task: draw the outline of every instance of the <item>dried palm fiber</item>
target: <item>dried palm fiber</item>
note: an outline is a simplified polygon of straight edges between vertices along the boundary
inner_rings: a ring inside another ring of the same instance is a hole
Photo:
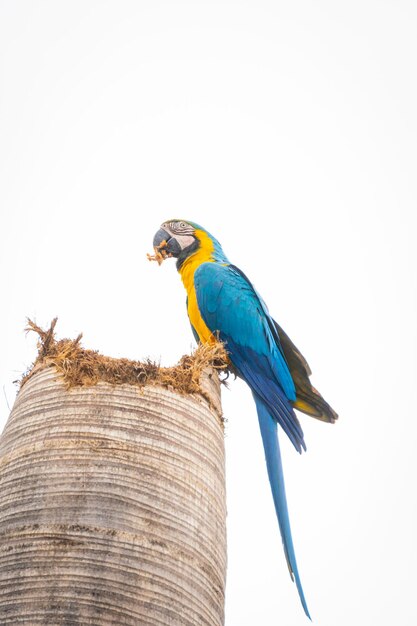
[[[79,340],[55,340],[55,320],[47,332],[29,321],[29,327],[39,333],[39,355],[29,372],[23,378],[19,394],[0,440],[0,623],[40,625],[189,625],[216,626],[224,623],[224,594],[226,562],[224,448],[217,369],[225,366],[222,346],[198,349],[192,357],[184,357],[175,368],[162,368],[150,362],[142,363],[106,357],[82,348]]]

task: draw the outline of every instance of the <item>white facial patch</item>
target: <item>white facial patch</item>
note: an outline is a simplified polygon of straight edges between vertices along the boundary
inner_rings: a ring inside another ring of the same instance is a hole
[[[181,248],[183,250],[193,243],[195,240],[194,236],[188,235],[174,235],[174,236]]]

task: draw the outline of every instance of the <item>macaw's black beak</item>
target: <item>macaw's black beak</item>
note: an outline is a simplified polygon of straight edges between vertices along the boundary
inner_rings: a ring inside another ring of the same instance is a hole
[[[153,246],[157,248],[164,242],[167,242],[170,237],[170,236],[167,231],[162,228],[160,228],[155,235],[153,239]]]
[[[178,257],[181,251],[181,247],[179,243],[176,238],[171,236],[165,229],[161,228],[157,232],[154,237],[153,242],[154,249],[157,249],[162,252],[165,252],[166,256]]]

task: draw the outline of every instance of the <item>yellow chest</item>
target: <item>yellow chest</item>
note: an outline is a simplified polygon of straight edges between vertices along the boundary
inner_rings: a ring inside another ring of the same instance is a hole
[[[195,290],[193,287],[189,292],[187,289],[188,299],[188,314],[190,321],[192,325],[196,331],[202,343],[214,343],[215,341],[213,335],[206,325],[204,321],[201,316],[198,306]]]
[[[198,306],[194,283],[194,274],[198,267],[204,262],[211,261],[211,250],[207,246],[203,246],[198,252],[185,261],[179,272],[188,296],[188,315],[192,325],[196,331],[202,343],[215,343],[215,339],[212,333],[206,325],[201,316]]]

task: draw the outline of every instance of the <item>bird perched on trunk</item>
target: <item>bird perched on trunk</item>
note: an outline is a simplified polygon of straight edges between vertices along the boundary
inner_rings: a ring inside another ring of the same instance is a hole
[[[155,254],[147,257],[160,263],[171,256],[177,259],[176,264],[187,293],[187,310],[193,332],[197,342],[212,343],[219,339],[224,343],[230,360],[236,373],[250,386],[256,405],[271,488],[286,558],[291,577],[295,581],[305,613],[310,617],[303,591],[296,561],[290,527],[277,429],[277,423],[281,426],[298,452],[306,449],[302,430],[294,408],[323,421],[333,423],[337,418],[337,414],[311,384],[309,378],[311,371],[305,359],[286,334],[271,316],[265,303],[243,272],[228,261],[218,241],[203,228],[192,222],[181,220],[171,220],[162,224],[153,241]]]

